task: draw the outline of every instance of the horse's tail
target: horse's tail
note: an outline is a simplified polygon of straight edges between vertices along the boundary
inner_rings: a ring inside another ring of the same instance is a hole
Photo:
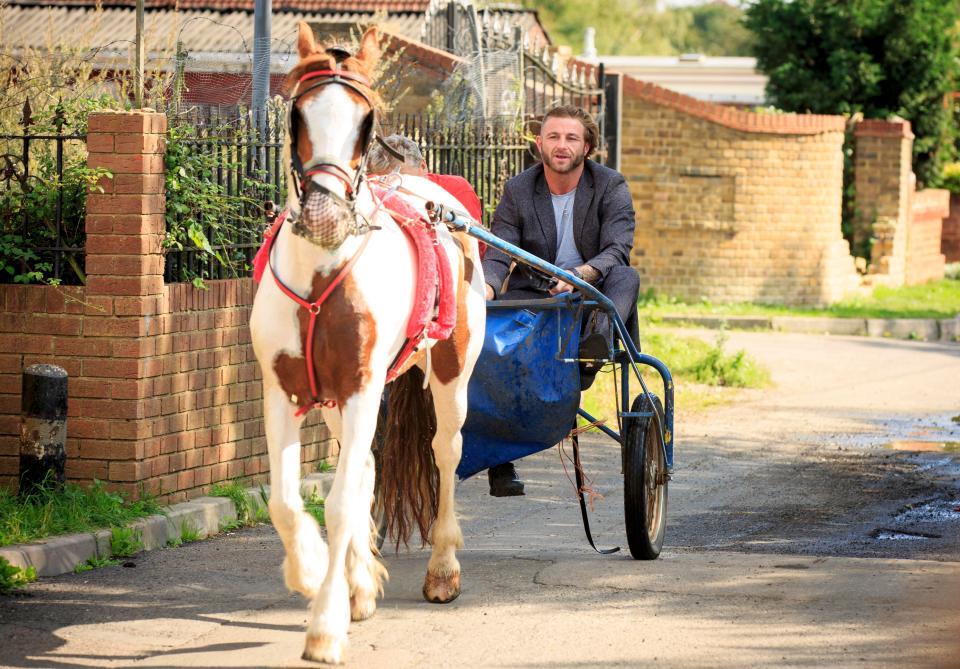
[[[437,515],[439,478],[433,455],[432,443],[437,427],[434,405],[431,390],[423,388],[424,372],[413,365],[409,370],[392,382],[388,389],[388,407],[386,437],[383,448],[381,472],[382,500],[385,508],[387,529],[398,549],[401,542],[407,545],[415,521],[424,543],[429,539],[429,531]]]

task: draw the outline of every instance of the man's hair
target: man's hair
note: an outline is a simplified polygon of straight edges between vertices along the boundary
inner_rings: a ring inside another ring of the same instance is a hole
[[[547,119],[555,117],[566,118],[573,118],[579,120],[583,126],[584,130],[584,139],[589,148],[585,154],[588,158],[598,146],[599,134],[599,127],[597,123],[589,113],[578,107],[571,105],[561,105],[552,108],[546,112],[542,120],[540,128],[541,133],[546,123]]]
[[[404,160],[399,160],[378,143],[374,143],[369,152],[367,167],[369,173],[376,174],[386,174],[405,164],[411,167],[419,167],[424,158],[416,142],[400,134],[394,134],[383,138],[384,142],[397,152],[404,156]]]

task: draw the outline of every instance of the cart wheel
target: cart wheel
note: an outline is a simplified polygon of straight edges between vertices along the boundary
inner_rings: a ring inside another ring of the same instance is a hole
[[[623,445],[624,495],[626,530],[630,552],[634,559],[652,560],[659,556],[663,544],[666,522],[667,494],[666,467],[658,433],[658,425],[662,424],[663,412],[660,398],[652,394],[638,394],[633,403],[632,412],[651,412],[651,400],[660,419],[660,423],[652,416],[627,419]]]
[[[387,403],[386,390],[380,403],[375,434],[372,447],[375,463],[375,485],[374,496],[371,510],[371,514],[376,531],[375,543],[378,550],[382,549],[387,529],[385,507],[383,502],[382,481],[382,465],[383,451],[386,435]]]

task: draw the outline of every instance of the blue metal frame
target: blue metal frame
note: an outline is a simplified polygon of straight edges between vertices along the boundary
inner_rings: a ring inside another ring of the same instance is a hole
[[[652,367],[660,374],[664,388],[664,417],[654,416],[659,429],[664,457],[668,472],[673,471],[673,446],[674,388],[671,373],[664,363],[658,359],[637,350],[612,302],[593,286],[567,271],[501,239],[471,220],[460,216],[456,211],[434,205],[432,214],[454,231],[463,232],[507,254],[516,260],[576,287],[579,291],[605,311],[614,327],[616,335],[629,357],[629,365],[645,393],[650,394],[637,366],[641,364]],[[627,362],[622,362],[621,367],[621,406],[620,417],[640,417],[653,416],[653,413],[636,413],[630,411],[629,376],[626,372]],[[600,424],[601,431],[622,444],[622,436],[609,428]],[[577,413],[592,423],[597,421],[581,408]]]

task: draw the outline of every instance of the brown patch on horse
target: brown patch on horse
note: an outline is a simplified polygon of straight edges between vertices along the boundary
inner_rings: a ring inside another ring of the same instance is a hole
[[[423,544],[427,542],[438,508],[439,475],[434,460],[432,441],[437,429],[436,415],[431,391],[423,388],[424,373],[417,367],[413,367],[388,385],[388,401],[387,426],[382,455],[381,481],[388,533],[395,539],[397,550],[401,542],[407,546],[414,522],[419,530]]]
[[[301,307],[297,313],[303,346],[311,345],[319,395],[322,400],[334,399],[341,405],[369,382],[371,371],[369,361],[377,336],[375,322],[352,277],[348,275],[322,305],[315,329],[313,342],[306,342],[311,313]],[[273,367],[287,396],[296,396],[299,406],[308,406],[312,398],[305,356],[293,356],[281,352],[275,358]],[[308,301],[315,301],[338,274],[339,270],[327,275],[315,274]]]
[[[472,259],[466,255],[464,244],[460,240],[455,239],[461,249],[458,257],[457,308],[457,318],[455,326],[449,338],[439,342],[434,346],[431,352],[433,372],[442,383],[447,384],[462,373],[466,357],[466,352],[470,337],[466,301],[474,271],[474,265]]]

